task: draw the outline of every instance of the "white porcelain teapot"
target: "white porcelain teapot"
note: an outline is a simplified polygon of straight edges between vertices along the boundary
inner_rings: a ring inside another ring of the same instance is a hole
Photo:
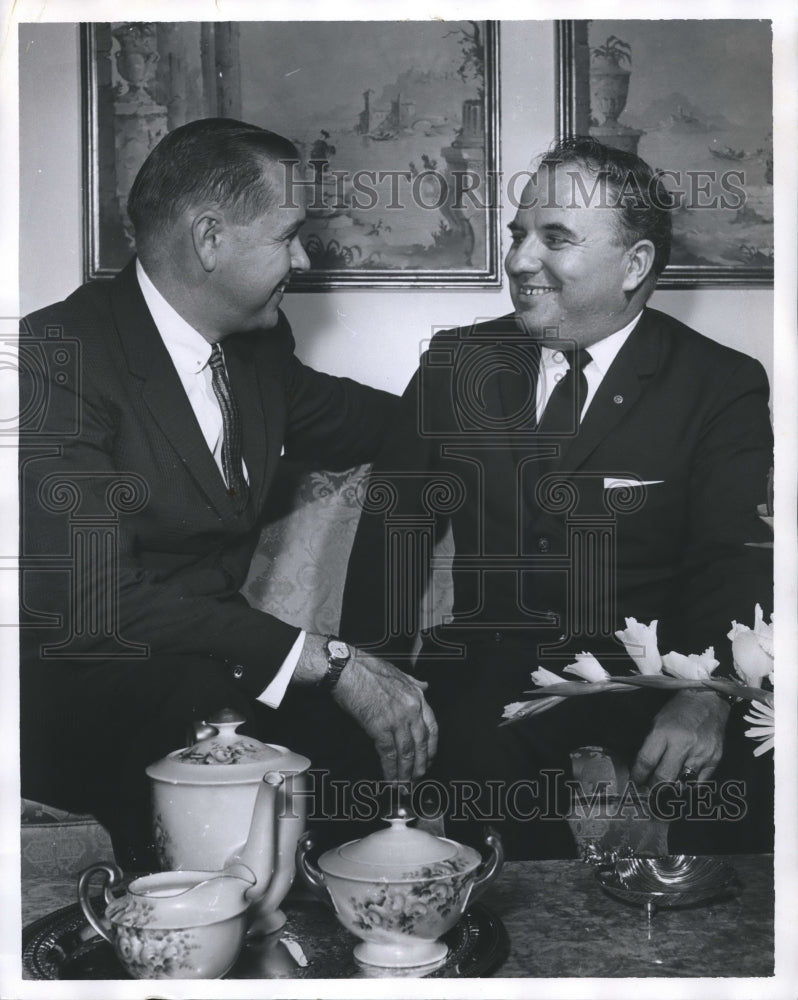
[[[252,929],[268,934],[286,922],[279,908],[295,877],[295,847],[306,822],[305,775],[311,761],[281,746],[266,744],[236,732],[245,719],[231,709],[223,709],[204,722],[200,740],[190,746],[173,752],[146,769],[151,780],[155,838],[161,867],[166,870],[186,870],[221,871],[240,858],[249,836],[257,798],[262,834],[269,839],[269,849],[258,854],[257,888],[248,894],[254,905],[250,914]],[[282,782],[263,793],[265,772],[280,772]]]
[[[78,882],[78,900],[89,924],[111,944],[124,968],[136,979],[171,979],[218,978],[233,966],[245,939],[249,906],[270,891],[275,867],[274,800],[286,781],[279,772],[267,772],[260,782],[247,841],[239,855],[221,870],[192,870],[166,871],[136,878],[124,888],[122,871],[115,864],[98,863],[81,872]],[[90,883],[95,874],[104,876],[105,914],[96,914],[89,896]]]

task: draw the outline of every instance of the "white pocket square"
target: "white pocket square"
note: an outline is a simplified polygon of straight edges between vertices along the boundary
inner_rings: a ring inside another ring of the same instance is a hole
[[[627,488],[663,484],[665,480],[643,480],[627,478],[604,477],[604,489]]]

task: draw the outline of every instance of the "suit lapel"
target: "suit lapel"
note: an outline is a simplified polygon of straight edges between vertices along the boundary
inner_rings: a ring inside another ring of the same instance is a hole
[[[657,322],[646,309],[639,322],[622,347],[601,383],[580,425],[579,433],[566,443],[556,467],[571,470],[579,468],[596,448],[631,411],[649,379],[655,372],[659,363],[662,344]]]
[[[171,444],[185,469],[213,505],[223,513],[233,514],[233,507],[226,493],[225,483],[203,436],[197,420],[169,355],[142,296],[135,273],[135,261],[132,261],[117,278],[111,296],[112,307],[123,350],[131,373],[142,381],[142,398],[157,425]]]
[[[485,366],[488,374],[493,366],[496,377],[487,379],[482,387],[486,410],[493,420],[499,419],[499,426],[504,426],[511,437],[521,431],[527,431],[535,425],[534,402],[536,382],[537,349],[532,341],[519,327],[513,314],[508,314],[496,320],[478,327],[479,333],[478,344],[485,333],[489,335],[491,343],[490,364]]]

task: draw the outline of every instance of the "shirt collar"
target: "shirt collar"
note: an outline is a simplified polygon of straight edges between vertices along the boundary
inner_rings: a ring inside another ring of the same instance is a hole
[[[593,344],[588,348],[592,361],[597,367],[603,377],[607,372],[624,343],[635,327],[642,314],[642,309],[627,325]],[[546,368],[556,368],[563,366],[563,360],[561,355],[555,360],[558,348],[544,344],[541,349],[541,363]]]
[[[137,257],[136,262],[136,273],[142,294],[160,335],[177,369],[188,374],[197,374],[206,366],[210,358],[212,348],[208,341],[185,320],[176,311],[156,288]]]

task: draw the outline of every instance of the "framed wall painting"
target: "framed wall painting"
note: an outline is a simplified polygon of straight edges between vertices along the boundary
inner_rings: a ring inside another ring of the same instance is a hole
[[[291,138],[301,153],[296,195],[305,198],[308,217],[301,236],[312,265],[310,271],[293,278],[291,287],[302,290],[336,287],[497,286],[501,283],[498,219],[498,24],[489,21],[356,22],[95,23],[82,26],[85,139],[85,271],[88,279],[114,276],[135,250],[125,204],[135,174],[151,148],[171,129],[202,116],[226,115],[258,124]]]
[[[738,20],[622,20],[560,21],[556,24],[557,70],[556,109],[559,135],[591,134],[604,143],[636,152],[652,166],[665,172],[665,182],[675,199],[671,263],[660,278],[659,287],[731,286],[772,286],[774,269],[773,230],[772,36],[770,21]]]

